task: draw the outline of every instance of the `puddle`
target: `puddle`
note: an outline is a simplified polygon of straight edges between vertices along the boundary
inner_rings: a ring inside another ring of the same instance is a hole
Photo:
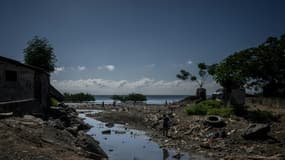
[[[98,142],[99,141],[102,148],[107,154],[110,160],[174,160],[178,160],[172,157],[177,153],[173,150],[162,149],[156,142],[150,141],[150,137],[146,136],[145,132],[143,131],[133,129],[129,129],[123,125],[119,124],[114,124],[114,126],[110,128],[106,126],[106,123],[90,118],[86,117],[83,111],[79,110],[80,113],[79,116],[84,119],[85,122],[93,126],[89,131],[88,134],[95,138]],[[205,157],[198,155],[194,155],[190,157],[187,153],[183,153],[183,155],[179,160],[200,159],[206,159]],[[93,110],[92,113],[97,113],[102,111]],[[86,111],[86,112],[90,113],[90,110]]]

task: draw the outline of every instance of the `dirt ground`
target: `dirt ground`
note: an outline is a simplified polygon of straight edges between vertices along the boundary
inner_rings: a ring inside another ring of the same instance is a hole
[[[160,144],[162,148],[171,148],[192,153],[197,153],[207,155],[207,157],[214,159],[264,159],[264,160],[271,159],[285,159],[285,109],[276,109],[278,110],[271,109],[272,111],[277,112],[282,115],[279,122],[272,122],[271,130],[268,137],[264,139],[250,140],[246,140],[240,136],[244,130],[251,122],[242,117],[232,116],[229,118],[224,118],[225,126],[219,128],[207,125],[205,125],[205,116],[190,116],[186,114],[184,105],[173,105],[167,107],[163,106],[157,107],[147,106],[136,106],[132,107],[121,106],[117,107],[107,106],[101,107],[96,105],[96,109],[101,109],[106,111],[97,114],[89,115],[87,116],[106,122],[119,123],[127,125],[132,128],[144,130],[152,137],[152,139]],[[165,113],[169,115],[171,124],[168,137],[162,136],[162,118]],[[225,138],[211,136],[223,132],[227,134]],[[266,106],[262,106],[261,109],[266,110]]]

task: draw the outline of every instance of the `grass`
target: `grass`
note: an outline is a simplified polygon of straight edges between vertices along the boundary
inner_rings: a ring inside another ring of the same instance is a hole
[[[258,110],[260,109],[254,110],[248,110],[249,106],[245,106],[240,108],[228,107],[224,106],[222,102],[214,100],[205,100],[193,106],[189,106],[185,109],[189,116],[190,115],[218,115],[224,117],[228,117],[234,114],[245,118],[250,121],[262,123],[274,121],[279,121],[279,120],[281,116],[280,114],[274,114],[273,112],[264,110]]]
[[[58,106],[59,104],[59,100],[58,102],[55,98],[51,97],[50,100],[50,105],[53,106]]]
[[[274,112],[262,110],[257,109],[257,110],[252,111],[248,111],[247,115],[247,119],[253,122],[257,122],[262,123],[274,121],[279,121],[279,120],[281,116],[282,115],[276,114],[272,113]]]
[[[222,102],[214,100],[205,100],[195,105],[190,107],[190,105],[186,110],[186,112],[190,115],[218,115],[224,117],[228,117],[234,113],[232,108],[228,107],[225,107]]]

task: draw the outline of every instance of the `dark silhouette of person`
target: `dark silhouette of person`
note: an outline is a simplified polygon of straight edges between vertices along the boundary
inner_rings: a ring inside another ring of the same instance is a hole
[[[168,136],[168,131],[170,127],[169,122],[170,121],[169,117],[165,114],[163,114],[163,136]]]

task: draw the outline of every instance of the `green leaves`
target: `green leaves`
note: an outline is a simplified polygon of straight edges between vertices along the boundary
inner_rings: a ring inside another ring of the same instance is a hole
[[[220,83],[223,87],[230,88],[235,85],[243,86],[245,85],[250,88],[252,87],[254,88],[258,87],[263,89],[264,95],[273,96],[284,97],[285,95],[285,56],[285,35],[282,35],[281,38],[270,37],[263,43],[257,47],[246,49],[235,53],[229,56],[218,64],[212,65],[208,71],[218,83]]]
[[[190,74],[190,73],[182,69],[181,71],[180,69],[180,74],[178,74],[175,76],[179,79],[183,80],[187,80]]]
[[[201,87],[202,88],[208,76],[208,72],[207,71],[209,67],[210,66],[208,66],[204,63],[200,63],[196,66],[199,68],[198,76],[199,74],[200,79],[198,80],[197,76],[194,75],[190,73],[189,72],[182,69],[181,71],[180,69],[180,73],[176,75],[177,78],[183,80],[191,79],[189,80],[194,81],[200,86],[198,87]]]
[[[31,65],[36,66],[43,69],[48,72],[53,72],[55,68],[56,57],[54,53],[53,54],[53,49],[46,38],[41,38],[37,36],[35,36],[32,40],[28,41],[28,45],[24,50],[24,57],[25,63]]]
[[[95,96],[92,95],[87,93],[75,93],[77,94],[64,93],[64,97],[65,101],[79,102],[86,101],[95,101]]]
[[[131,101],[135,101],[133,102],[140,101],[146,101],[147,99],[145,95],[136,93],[132,93],[128,95],[115,95],[111,96],[111,99],[116,100],[118,100],[122,102]]]

